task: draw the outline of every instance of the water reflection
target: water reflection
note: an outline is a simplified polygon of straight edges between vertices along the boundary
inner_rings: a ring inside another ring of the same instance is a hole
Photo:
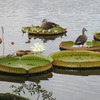
[[[67,36],[66,33],[59,34],[55,35],[44,35],[46,36],[39,35],[35,35],[28,33],[28,41],[25,43],[30,43],[32,38],[35,39],[39,38],[40,39],[45,43],[50,40],[54,40],[59,37],[63,38],[61,37],[66,36]]]
[[[57,99],[52,97],[53,93],[48,91],[45,89],[40,86],[42,85],[39,85],[38,81],[37,83],[31,82],[33,83],[26,84],[24,83],[19,86],[17,86],[13,85],[9,87],[14,89],[12,90],[14,94],[16,94],[21,95],[19,94],[24,93],[25,95],[26,90],[32,95],[37,95],[37,100],[39,100],[40,97],[44,98],[41,100],[55,100]]]
[[[95,75],[100,75],[100,68],[96,68],[84,69],[71,69],[67,68],[69,69],[63,68],[59,68],[55,66],[54,68],[53,66],[53,71],[54,73],[63,74],[75,75],[82,76]]]
[[[50,92],[45,89],[45,88],[40,85],[41,80],[49,80],[47,79],[52,78],[53,74],[50,72],[45,72],[47,73],[43,73],[32,75],[18,75],[1,73],[0,76],[0,81],[4,81],[11,82],[19,83],[19,87],[17,84],[17,86],[14,84],[13,84],[9,87],[12,88],[12,94],[21,95],[22,93],[25,94],[27,92],[29,92],[29,94],[34,95],[36,96],[37,100],[41,100],[38,98],[43,98],[43,100],[55,100],[57,99],[52,97],[53,93],[54,92]],[[24,82],[29,81],[31,82],[26,83]]]
[[[26,81],[36,82],[40,82],[42,80],[49,80],[47,79],[52,78],[53,74],[50,72],[45,72],[47,73],[43,73],[31,75],[17,75],[13,74],[1,73],[0,76],[0,81],[14,82],[19,83],[24,83]]]

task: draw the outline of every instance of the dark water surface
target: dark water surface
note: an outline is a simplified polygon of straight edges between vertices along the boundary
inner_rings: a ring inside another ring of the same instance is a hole
[[[45,55],[49,55],[51,53],[59,50],[59,45],[61,41],[73,40],[74,41],[81,33],[82,28],[85,27],[87,28],[88,32],[86,33],[88,37],[88,40],[93,40],[93,33],[97,31],[100,31],[100,0],[0,0],[0,26],[4,26],[4,28],[5,54],[11,54],[16,52],[16,50],[23,49],[30,49],[30,48],[34,43],[39,42],[44,44],[46,48]],[[49,76],[48,74],[40,77],[40,76],[34,77],[36,76],[28,77],[29,76],[21,77],[14,77],[6,75],[0,75],[0,91],[1,93],[12,92],[13,88],[9,88],[11,85],[20,86],[20,81],[21,83],[25,83],[28,85],[35,82],[35,85],[40,84],[41,88],[49,92],[53,92],[52,97],[57,99],[55,100],[100,100],[100,74],[99,76],[100,71],[99,70],[91,71],[78,71],[80,72],[64,70],[66,71],[64,71],[55,69],[53,73],[49,73]],[[21,28],[24,26],[31,26],[32,24],[36,25],[40,25],[42,20],[44,19],[45,18],[50,21],[54,22],[62,26],[63,27],[68,29],[67,36],[59,37],[54,40],[50,40],[45,43],[40,39],[31,39],[31,43],[27,44],[25,43],[28,39],[27,33],[22,36]],[[42,96],[41,98],[41,93],[36,92],[35,95],[31,95],[31,94],[26,88],[25,91],[25,95],[22,91],[20,95],[28,98],[32,100],[43,100]],[[0,44],[0,55],[2,55],[2,44]],[[16,44],[12,45],[11,45],[12,40]],[[43,79],[41,80],[39,82],[39,79]],[[1,33],[0,38],[2,35]]]

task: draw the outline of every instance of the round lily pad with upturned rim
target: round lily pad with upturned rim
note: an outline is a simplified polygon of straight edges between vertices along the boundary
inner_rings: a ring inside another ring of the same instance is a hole
[[[85,46],[78,46],[74,45],[74,42],[72,41],[64,41],[60,43],[59,48],[61,50],[83,50],[96,51],[100,51],[100,42],[98,41],[87,41]]]
[[[94,35],[94,40],[100,41],[100,32],[95,32]]]
[[[3,72],[18,74],[29,74],[38,73],[48,70],[52,67],[52,60],[53,62],[52,58],[40,55],[25,55],[21,57],[14,56],[10,57],[1,57],[0,62],[0,71]]]
[[[32,50],[17,50],[16,53],[17,56],[21,56],[29,54],[34,54]]]
[[[48,30],[46,30],[40,27],[41,26],[35,26],[33,25],[29,27],[22,27],[22,32],[24,33],[28,33],[34,35],[38,35],[36,36],[40,35],[38,36],[43,36],[46,35],[44,36],[51,35],[55,35],[62,34],[67,32],[67,29],[59,26],[54,27]]]
[[[100,53],[98,52],[89,51],[81,50],[72,50],[74,51],[70,50],[64,50],[66,51],[61,51],[53,53],[49,55],[53,60],[53,65],[55,66],[67,68],[93,68],[100,67]]]

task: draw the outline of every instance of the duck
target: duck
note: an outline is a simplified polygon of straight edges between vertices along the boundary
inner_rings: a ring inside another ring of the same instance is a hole
[[[41,28],[48,30],[54,27],[59,26],[57,24],[52,22],[48,22],[47,19],[43,19],[41,26]]]
[[[82,35],[78,36],[74,44],[77,45],[82,45],[82,47],[87,40],[87,37],[85,33],[85,31],[87,31],[86,27],[85,29],[84,27],[82,30]]]

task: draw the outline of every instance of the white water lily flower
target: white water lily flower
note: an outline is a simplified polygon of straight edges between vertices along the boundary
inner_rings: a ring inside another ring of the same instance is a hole
[[[58,30],[54,30],[55,33],[59,31]]]
[[[45,49],[44,45],[39,43],[35,43],[34,46],[31,47],[32,51],[35,52],[41,52],[45,51]]]

